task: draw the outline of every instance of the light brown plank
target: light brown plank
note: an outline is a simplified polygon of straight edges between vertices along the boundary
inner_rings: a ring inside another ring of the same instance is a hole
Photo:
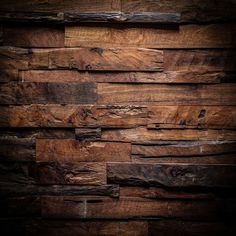
[[[87,143],[77,141],[72,139],[58,140],[41,139],[36,141],[36,161],[49,161],[72,162],[92,162],[115,161],[130,161],[131,145],[127,143],[105,142],[85,142]]]
[[[98,104],[117,104],[121,103],[144,104],[169,105],[236,105],[236,86],[233,84],[200,85],[142,85],[110,84],[102,83],[98,85]]]
[[[236,27],[232,24],[212,24],[208,25],[182,25],[178,27],[166,28],[145,28],[131,27],[127,28],[125,27],[121,28],[81,26],[65,26],[65,45],[69,47],[73,47],[77,46],[82,47],[100,47],[101,44],[105,47],[139,47],[162,48],[230,48],[236,45],[234,41]]]

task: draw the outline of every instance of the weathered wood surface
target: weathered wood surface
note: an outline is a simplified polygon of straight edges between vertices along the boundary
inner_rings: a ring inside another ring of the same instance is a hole
[[[76,139],[81,141],[82,140],[86,140],[90,141],[95,140],[100,140],[101,138],[101,128],[97,128],[91,127],[93,128],[77,128],[75,131],[75,133]]]
[[[234,74],[223,72],[216,72],[186,71],[178,71],[156,72],[105,72],[101,73],[97,72],[87,72],[72,70],[26,70],[19,72],[19,80],[23,81],[32,82],[83,82],[104,82],[127,83],[218,83],[226,81],[234,81]]]
[[[6,83],[0,87],[0,104],[32,104],[30,103],[53,104],[58,103],[65,104],[69,103],[82,104],[93,104],[96,100],[96,85],[93,83],[79,83],[75,84],[59,83],[24,83],[20,82],[18,83]]]
[[[103,131],[101,139],[107,141],[120,141],[124,142],[143,143],[155,143],[162,140],[171,141],[184,141],[188,140],[193,141],[222,141],[226,140],[231,141],[236,141],[236,132],[233,130],[217,130],[211,129],[213,130],[207,129],[170,129],[150,130],[143,127],[137,127],[139,128],[127,129],[108,129]]]
[[[118,199],[95,197],[88,198],[78,197],[44,197],[42,200],[42,216],[46,218],[71,219],[82,219],[86,218],[93,219],[101,219],[99,218],[108,219],[131,219],[149,217],[149,218],[160,217],[190,219],[195,220],[199,219],[203,220],[216,220],[222,218],[222,213],[230,218],[230,208],[235,209],[235,204],[229,204],[232,202],[214,201],[176,201],[172,200],[161,201],[141,198],[121,197]]]
[[[4,27],[3,34],[3,44],[8,46],[27,47],[64,47],[64,29],[61,27],[44,27],[26,26],[22,27],[16,26],[12,26],[10,27]]]
[[[69,162],[65,163],[53,162],[48,163],[46,162],[40,162],[37,166],[37,170],[38,180],[40,184],[63,184],[86,185],[102,185],[106,184],[106,164],[101,162],[83,162],[77,163]]]
[[[149,23],[170,24],[176,24],[180,22],[180,14],[178,13],[170,13],[148,12],[140,12],[142,13],[136,12],[132,13],[112,12],[105,12],[97,13],[95,12],[87,13],[67,12],[66,11],[64,15],[65,21],[66,22],[72,23],[89,22],[102,22],[123,23]]]
[[[234,181],[236,173],[235,171],[236,167],[235,165],[202,165],[180,164],[143,164],[113,163],[109,163],[107,169],[108,182],[129,185],[150,185],[170,187],[232,187],[236,187],[235,181]]]
[[[97,89],[98,97],[98,104],[111,104],[109,103],[118,104],[122,103],[143,104],[171,105],[236,105],[236,87],[234,84],[198,85],[174,85],[176,86],[168,85],[148,85],[144,84],[140,85],[114,84],[103,83],[98,85]]]
[[[72,139],[62,140],[57,140],[41,139],[36,141],[36,161],[44,161],[77,162],[92,162],[115,161],[130,161],[131,146],[129,143],[109,142],[86,142],[86,143],[78,141]]]
[[[105,27],[77,26],[65,26],[65,45],[69,47],[73,47],[77,46],[82,47],[100,47],[101,43],[105,47],[136,47],[159,48],[211,48],[230,48],[235,46],[235,41],[234,41],[236,29],[234,24],[212,24],[208,25],[183,25],[178,27],[164,28],[145,28],[131,27],[127,28]]]
[[[235,71],[236,62],[236,58],[235,49],[229,50],[164,50],[164,70],[171,71],[189,71],[187,72],[196,71],[231,71]]]
[[[135,127],[141,125],[146,125],[147,111],[146,107],[140,106],[125,105],[117,106],[110,105],[108,106],[95,106],[85,105],[81,106],[73,105],[67,105],[63,106],[59,105],[31,105],[27,106],[20,106],[0,107],[1,114],[0,119],[0,127],[8,127],[6,126],[14,127],[105,127],[124,127],[126,128],[131,127]]]
[[[46,195],[55,196],[65,195],[63,196],[84,195],[96,195],[105,196],[118,197],[119,195],[119,186],[117,185],[110,185],[90,186],[86,186],[64,185],[43,185],[45,186],[39,185],[31,185],[27,184],[25,185],[19,184],[5,183],[1,183],[0,186],[0,197],[13,197],[36,196],[42,196]]]
[[[17,81],[19,80],[19,75],[18,70],[4,69],[0,69],[0,82],[4,82]]]

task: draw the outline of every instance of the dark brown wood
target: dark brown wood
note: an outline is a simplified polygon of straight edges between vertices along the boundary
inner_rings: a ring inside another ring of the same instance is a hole
[[[75,133],[77,141],[78,140],[100,140],[101,138],[101,128],[77,128]]]
[[[57,83],[24,83],[20,82],[18,83],[6,83],[0,87],[0,104],[21,104],[41,103],[43,104],[48,103],[50,104],[57,103],[66,104],[64,103],[86,104],[90,104],[96,102],[96,85],[93,83],[79,83],[75,84]]]
[[[170,24],[176,24],[180,22],[180,14],[178,13],[170,13],[148,12],[136,12],[132,13],[112,12],[95,12],[85,13],[69,12],[65,12],[64,17],[65,18],[65,22],[74,23],[85,22],[102,22],[123,23],[149,23]]]
[[[109,163],[107,167],[107,171],[108,181],[111,183],[116,183],[128,185],[152,185],[170,187],[236,187],[235,181],[234,180],[236,176],[236,166],[234,165],[231,166],[227,165],[202,165],[180,164],[143,164]]]
[[[102,185],[106,184],[106,164],[101,162],[102,163],[96,162],[91,162],[69,163],[64,163],[52,162],[48,163],[46,162],[42,162],[37,164],[37,170],[38,180],[40,184],[63,184],[86,185]]]
[[[0,69],[0,82],[4,82],[17,81],[19,80],[19,75],[18,70],[14,70],[13,68],[13,70],[9,69],[3,70],[5,69]]]
[[[60,47],[64,47],[64,29],[61,27],[48,27],[26,26],[22,27],[16,26],[10,26],[12,27],[7,26],[9,27],[4,27],[3,36],[3,44],[8,46],[27,47],[56,47],[54,48]]]

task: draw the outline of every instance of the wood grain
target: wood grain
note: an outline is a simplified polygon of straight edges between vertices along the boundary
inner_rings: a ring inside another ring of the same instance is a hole
[[[156,28],[122,27],[106,27],[76,26],[65,26],[65,45],[69,47],[73,47],[77,46],[82,47],[100,47],[101,43],[105,47],[132,47],[165,48],[230,48],[235,46],[234,37],[235,39],[235,25],[231,24],[212,24],[208,25],[182,25],[178,27],[164,28]]]
[[[171,85],[134,85],[120,84],[122,85],[114,84],[102,83],[98,85],[98,104],[107,104],[111,103],[116,104],[124,103],[141,104],[146,104],[167,105],[235,105],[236,98],[235,96],[236,92],[236,88],[234,84],[198,85],[177,85],[173,86]]]
[[[130,161],[131,145],[127,143],[111,142],[87,142],[85,143],[70,139],[60,140],[55,140],[41,139],[36,141],[36,161],[49,161],[72,162],[84,162],[89,161],[87,162],[120,161]]]
[[[228,166],[230,165],[202,165],[180,164],[144,164],[112,163],[108,163],[107,170],[108,182],[112,183],[116,183],[128,185],[149,185],[171,187],[234,187],[236,186],[234,182],[236,165]]]
[[[0,104],[26,104],[39,103],[43,104],[47,103],[50,104],[59,103],[64,104],[68,103],[83,104],[93,104],[96,100],[96,85],[93,83],[79,83],[75,84],[57,83],[24,83],[21,82],[17,83],[7,83],[1,86],[0,91]]]

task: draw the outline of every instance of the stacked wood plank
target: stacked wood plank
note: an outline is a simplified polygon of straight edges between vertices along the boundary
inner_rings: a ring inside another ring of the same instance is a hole
[[[49,1],[33,0],[2,0],[0,7],[0,160],[0,235],[93,235],[141,236],[150,235],[235,235],[236,203],[236,94],[235,74],[236,68],[236,39],[236,3],[232,1],[189,0],[177,1],[172,0],[146,1],[131,0],[79,1],[53,0]]]

